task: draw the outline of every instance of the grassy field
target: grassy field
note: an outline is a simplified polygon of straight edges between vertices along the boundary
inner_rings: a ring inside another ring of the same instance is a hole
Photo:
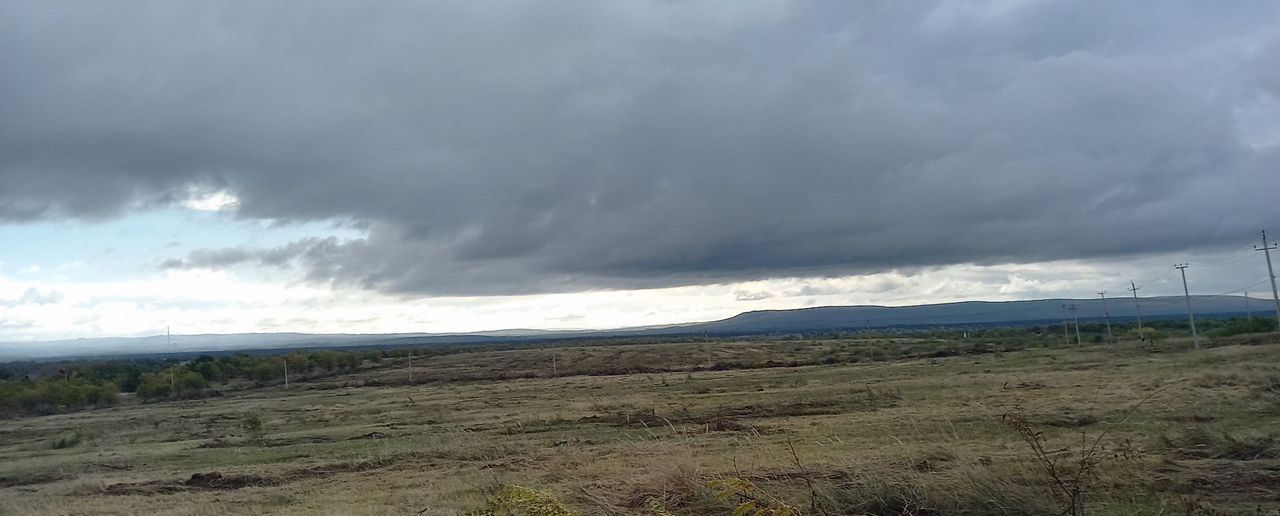
[[[506,499],[544,494],[580,514],[730,514],[742,504],[790,514],[1061,514],[1078,490],[1077,504],[1088,514],[1280,514],[1280,336],[1216,338],[1211,347],[1193,352],[1184,340],[1064,348],[934,339],[733,342],[560,347],[460,353],[416,359],[412,373],[400,360],[368,365],[359,372],[280,387],[234,391],[212,399],[123,405],[86,412],[0,421],[0,514],[304,514],[445,515],[498,507]],[[538,491],[501,490],[511,484]]]

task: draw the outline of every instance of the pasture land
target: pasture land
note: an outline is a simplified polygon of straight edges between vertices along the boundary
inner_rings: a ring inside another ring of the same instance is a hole
[[[1078,488],[1078,504],[1089,514],[1276,514],[1280,504],[1280,336],[1249,335],[1216,339],[1211,347],[1193,352],[1185,340],[1076,347],[1021,346],[927,339],[690,343],[538,348],[450,354],[416,359],[412,374],[400,360],[368,365],[357,372],[278,387],[231,391],[218,398],[150,403],[127,400],[116,408],[0,421],[0,515],[157,514],[184,515],[291,514],[448,515],[482,509],[502,485],[519,485],[547,494],[580,514],[729,514],[744,504],[806,514],[1060,514]]]

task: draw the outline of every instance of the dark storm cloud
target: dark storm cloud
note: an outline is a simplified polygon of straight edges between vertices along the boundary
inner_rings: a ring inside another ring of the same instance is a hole
[[[5,2],[0,9],[0,220],[107,217],[180,199],[193,188],[231,190],[239,199],[239,216],[293,221],[344,218],[368,227],[368,238],[307,240],[273,249],[207,249],[167,261],[168,267],[301,266],[312,279],[406,293],[492,294],[671,285],[777,276],[854,273],[932,264],[1015,262],[1191,250],[1235,241],[1279,220],[1273,197],[1280,188],[1280,147],[1254,132],[1280,134],[1264,111],[1280,97],[1280,5],[1273,2],[811,2],[727,1],[268,3],[157,2],[144,4]]]

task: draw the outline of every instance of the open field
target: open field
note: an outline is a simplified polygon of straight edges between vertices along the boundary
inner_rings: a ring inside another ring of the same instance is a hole
[[[460,353],[415,359],[414,376],[398,361],[292,386],[237,391],[206,400],[136,403],[85,412],[0,421],[0,514],[377,514],[459,514],[482,507],[499,485],[514,484],[540,490],[582,514],[728,514],[744,502],[814,514],[1058,514],[1077,484],[1085,511],[1092,514],[1276,514],[1280,506],[1280,336],[1223,337],[1199,352],[1177,338],[1152,346],[1136,343],[1006,351],[998,344],[938,340],[806,341],[563,347]],[[1086,474],[1074,481],[1083,450],[1093,449]],[[1027,438],[1039,443],[1048,462],[1038,460]],[[1051,462],[1062,485],[1045,468]]]

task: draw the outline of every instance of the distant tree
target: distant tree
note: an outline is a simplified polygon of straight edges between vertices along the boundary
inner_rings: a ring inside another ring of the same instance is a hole
[[[203,361],[197,360],[188,366],[191,370],[199,374],[206,380],[210,382],[223,382],[224,376],[217,363],[211,360],[207,361]]]
[[[262,360],[252,367],[252,377],[259,382],[269,382],[275,380],[283,379],[283,366],[277,361],[272,361]]]
[[[179,395],[188,395],[202,391],[207,387],[208,383],[204,376],[197,372],[193,371],[186,371],[177,376],[175,379],[176,388]]]
[[[145,400],[149,400],[165,398],[174,394],[169,373],[146,373],[141,376],[136,392],[138,397]]]
[[[291,374],[301,374],[312,368],[308,354],[301,352],[295,352],[284,356],[283,358],[288,365],[289,370]]]
[[[337,366],[337,360],[336,353],[329,351],[317,351],[319,352],[312,353],[309,358],[314,367],[329,372],[333,371]]]

